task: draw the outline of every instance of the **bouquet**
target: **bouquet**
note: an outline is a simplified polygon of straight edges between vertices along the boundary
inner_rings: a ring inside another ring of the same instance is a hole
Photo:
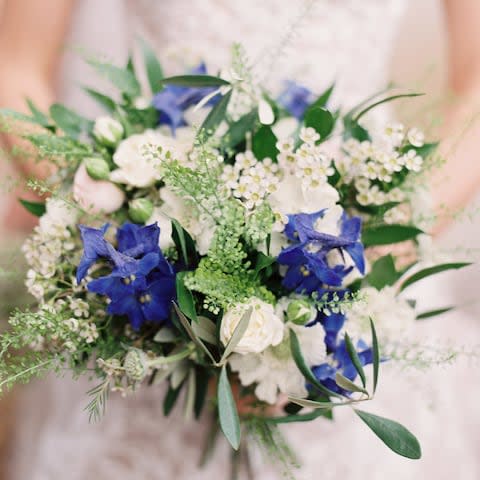
[[[75,376],[90,375],[97,379],[87,410],[92,420],[100,417],[112,390],[129,396],[147,385],[165,384],[164,413],[168,415],[183,392],[185,417],[198,417],[207,408],[212,419],[212,432],[219,427],[234,450],[241,448],[243,435],[254,434],[285,462],[288,456],[276,429],[279,424],[329,418],[338,406],[351,406],[359,417],[392,451],[414,460],[421,456],[420,444],[406,428],[395,422],[363,411],[359,406],[374,397],[381,363],[390,360],[389,348],[401,339],[418,318],[426,318],[442,311],[416,313],[414,301],[403,292],[412,284],[432,274],[467,264],[449,263],[423,268],[416,260],[403,265],[395,259],[396,244],[412,246],[423,233],[415,199],[434,160],[435,143],[426,143],[422,131],[396,124],[368,128],[367,113],[386,102],[416,94],[391,95],[385,90],[346,112],[329,105],[334,85],[319,95],[290,80],[279,97],[271,95],[258,80],[240,45],[233,46],[231,65],[217,75],[208,75],[204,63],[184,75],[164,78],[160,64],[149,45],[143,44],[144,66],[152,95],[143,93],[131,59],[124,69],[91,57],[86,60],[119,91],[114,97],[86,87],[86,91],[108,113],[92,121],[57,103],[45,114],[29,101],[30,116],[2,109],[3,125],[30,142],[38,154],[56,166],[56,174],[46,181],[30,180],[30,187],[47,197],[44,202],[21,201],[27,210],[39,217],[39,223],[22,248],[29,266],[26,283],[38,306],[11,314],[9,331],[2,336],[1,387],[52,371],[71,370]]]

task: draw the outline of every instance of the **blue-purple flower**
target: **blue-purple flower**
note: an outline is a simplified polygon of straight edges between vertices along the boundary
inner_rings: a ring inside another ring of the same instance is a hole
[[[172,267],[163,256],[158,244],[160,229],[156,224],[142,226],[130,223],[126,223],[117,230],[117,250],[103,237],[109,225],[97,229],[81,225],[80,228],[84,249],[83,255],[77,270],[77,283],[85,277],[89,268],[101,258],[108,260],[112,268],[110,274],[90,281],[87,286],[88,290],[95,293],[107,296],[111,300],[106,311],[112,315],[124,315],[128,317],[134,329],[139,329],[145,321],[160,322],[168,319],[172,301],[175,297],[175,274]]]
[[[186,124],[184,117],[185,110],[201,101],[207,95],[214,91],[214,87],[185,87],[173,85],[167,85],[165,88],[154,96],[152,102],[153,107],[159,112],[159,124],[165,124],[171,127],[173,134],[177,128]],[[189,73],[193,75],[203,75],[207,73],[205,64],[201,63]],[[214,96],[206,105],[213,105],[220,99]]]
[[[302,119],[307,108],[313,102],[313,93],[307,88],[293,81],[287,81],[285,88],[277,99],[278,103],[283,107],[293,116],[299,120]]]
[[[348,218],[344,212],[339,223],[339,236],[323,233],[316,228],[317,220],[322,219],[328,210],[324,209],[312,214],[305,214],[289,215],[289,221],[285,229],[285,235],[293,244],[282,250],[278,258],[278,263],[289,266],[283,281],[283,286],[298,293],[310,294],[315,291],[320,292],[324,285],[337,287],[341,286],[344,278],[352,271],[353,267],[344,264],[330,265],[327,254],[336,248],[343,257],[347,252],[362,275],[365,269],[364,252],[360,241],[361,221],[358,217]]]

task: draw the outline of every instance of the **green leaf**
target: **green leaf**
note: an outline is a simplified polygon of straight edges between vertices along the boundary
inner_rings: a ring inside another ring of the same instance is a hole
[[[258,160],[262,160],[267,157],[273,160],[275,160],[278,153],[278,150],[276,146],[277,138],[273,132],[272,128],[267,125],[262,125],[257,131],[254,135],[252,141],[252,149],[255,156]]]
[[[338,373],[337,371],[335,380],[338,386],[348,391],[355,392],[363,393],[367,395],[368,395],[368,391],[364,388],[358,386],[353,382],[339,372]]]
[[[386,286],[392,285],[401,277],[401,273],[396,271],[393,255],[389,254],[380,258],[373,264],[370,272],[366,278],[367,283],[378,290],[380,290]]]
[[[400,424],[394,421],[360,410],[355,409],[356,413],[367,425],[391,450],[400,455],[412,459],[421,459],[421,448],[417,439],[412,433]]]
[[[44,126],[44,125],[38,122],[35,118],[13,110],[5,108],[1,108],[3,109],[0,109],[0,117],[4,117],[15,120],[31,123],[38,125]]]
[[[230,149],[235,147],[239,144],[245,140],[247,133],[253,131],[258,119],[258,113],[257,109],[253,109],[253,110],[243,116],[237,121],[231,124],[224,138],[224,143],[223,147],[226,149]]]
[[[363,387],[367,386],[366,385],[366,378],[364,370],[359,357],[357,353],[356,349],[347,333],[345,333],[345,342],[346,348],[350,358],[352,361],[353,365],[360,376]]]
[[[61,130],[67,135],[76,138],[84,131],[90,131],[93,125],[93,122],[81,116],[72,110],[58,103],[52,105],[49,110],[50,116]]]
[[[174,389],[170,387],[169,388],[166,395],[164,399],[163,408],[163,410],[164,416],[168,416],[172,410],[178,398],[179,394],[181,390],[181,385],[178,389]]]
[[[198,262],[197,253],[195,248],[195,244],[191,236],[181,225],[177,220],[172,218],[171,220],[172,224],[172,238],[185,266],[190,266],[194,265]]]
[[[422,146],[420,147],[416,147],[409,145],[405,147],[405,151],[407,151],[413,149],[423,158],[426,158],[436,151],[437,147],[438,149],[439,142],[434,142],[430,143],[426,143]]]
[[[326,416],[327,410],[317,409],[313,411],[305,414],[298,414],[290,415],[275,417],[265,417],[263,420],[270,423],[277,424],[282,424],[302,422],[308,422],[314,420],[319,417]]]
[[[257,258],[254,271],[255,277],[256,278],[258,277],[259,273],[263,270],[267,268],[271,265],[276,262],[276,257],[268,256],[264,254],[261,252],[259,252]]]
[[[353,138],[359,141],[363,141],[370,140],[370,136],[367,130],[359,124],[350,118],[346,117],[344,119],[344,131],[343,136],[344,140],[351,138]]]
[[[230,385],[227,375],[226,366],[223,366],[221,370],[218,382],[217,394],[218,400],[218,409],[220,426],[226,438],[234,450],[239,450],[241,433],[240,430],[240,421]]]
[[[63,136],[63,137],[50,134],[33,134],[22,136],[38,148],[39,154],[42,157],[46,157],[61,156],[67,158],[84,158],[92,153],[91,147],[70,137]]]
[[[98,104],[104,108],[111,113],[115,111],[116,107],[116,102],[109,97],[99,92],[88,87],[83,87],[83,90]]]
[[[90,65],[97,71],[97,73],[104,77],[123,93],[124,93],[131,97],[135,97],[141,94],[141,88],[139,83],[134,74],[127,68],[121,68],[114,65],[91,58],[87,58],[86,61]]]
[[[306,127],[311,127],[315,129],[320,135],[322,140],[326,138],[332,131],[334,127],[335,121],[333,116],[328,110],[321,108],[314,108],[307,111],[304,122]]]
[[[316,108],[324,108],[327,104],[330,98],[335,86],[334,82],[333,84],[322,93],[308,108],[306,114],[310,110],[312,110]]]
[[[141,38],[141,44],[144,62],[146,70],[147,76],[151,91],[154,94],[162,89],[163,70],[154,51],[148,43]]]
[[[208,318],[203,316],[197,316],[197,322],[192,323],[192,328],[198,337],[203,340],[213,345],[217,346],[218,343],[216,331],[216,327],[215,323]]]
[[[373,320],[370,318],[370,322],[372,341],[373,363],[373,393],[375,393],[377,387],[379,374],[380,358],[379,346],[376,331]]]
[[[423,231],[413,226],[397,224],[381,224],[383,225],[369,227],[365,228],[362,235],[362,241],[365,247],[368,247],[380,245],[386,245],[400,242],[413,239],[418,235],[423,233]]]
[[[293,358],[298,368],[303,375],[305,379],[323,393],[328,396],[342,397],[336,393],[331,391],[319,382],[311,370],[308,366],[303,356],[298,338],[295,332],[290,328],[290,346]]]
[[[456,263],[448,263],[442,264],[424,269],[417,272],[412,275],[405,280],[400,287],[400,291],[402,291],[409,286],[427,277],[446,271],[454,269],[460,269],[471,265],[471,263],[465,262],[460,262]]]
[[[226,346],[220,361],[219,363],[222,364],[224,363],[237,346],[240,341],[243,337],[248,327],[253,310],[251,306],[242,316],[235,329],[227,345]]]
[[[191,291],[186,287],[184,283],[184,279],[186,272],[179,272],[176,276],[176,284],[177,300],[181,311],[189,318],[193,321],[197,323],[197,316],[196,312],[194,299]]]
[[[446,307],[438,309],[427,311],[417,315],[416,319],[418,320],[422,320],[434,317],[450,311],[454,309],[455,307],[451,306],[453,307]]]
[[[221,99],[211,110],[201,126],[200,131],[209,136],[214,133],[220,124],[226,117],[227,108],[232,94],[232,90],[227,93]]]
[[[423,96],[423,93],[409,93],[407,94],[402,94],[394,95],[387,97],[372,104],[368,106],[358,113],[353,120],[353,121],[357,123],[361,117],[373,109],[380,105],[394,100],[403,98]]]
[[[195,371],[192,367],[188,373],[187,386],[187,390],[185,398],[184,409],[184,419],[188,421],[193,418],[194,414],[195,401],[196,395],[196,384]]]
[[[31,99],[27,98],[27,104],[31,112],[33,117],[38,124],[43,126],[47,128],[51,126],[51,122],[48,116],[39,110]]]
[[[46,210],[46,207],[45,202],[38,202],[30,201],[22,199],[19,199],[19,201],[23,206],[26,210],[35,216],[40,217],[45,214]]]
[[[188,335],[198,348],[205,353],[212,363],[217,364],[213,356],[209,350],[198,336],[194,331],[190,323],[185,315],[181,311],[177,305],[173,303],[174,308],[180,322],[183,327]]]
[[[210,376],[208,374],[205,370],[200,368],[196,368],[196,372],[195,376],[196,382],[196,392],[194,408],[195,417],[197,420],[200,416],[204,406],[207,396]]]
[[[341,402],[318,401],[301,398],[288,396],[288,400],[303,407],[308,408],[328,410],[341,406],[351,405],[358,402],[355,400],[349,400]]]
[[[205,75],[182,75],[178,76],[174,76],[161,79],[161,84],[171,84],[186,87],[218,87],[227,85],[231,85],[229,82],[221,78],[215,76]]]

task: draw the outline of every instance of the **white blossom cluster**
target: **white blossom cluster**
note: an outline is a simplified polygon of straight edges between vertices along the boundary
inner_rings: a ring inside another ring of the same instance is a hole
[[[273,163],[272,159],[266,158],[261,161],[257,160],[251,150],[244,153],[240,153],[236,155],[234,165],[225,165],[223,172],[220,178],[234,197],[239,199],[244,205],[246,209],[250,210],[261,204],[267,195],[276,191],[279,180],[279,169],[278,165]]]
[[[360,205],[379,205],[389,202],[400,202],[405,200],[405,194],[397,188],[390,189],[387,193],[382,190],[377,183],[391,184],[398,173],[420,172],[424,160],[415,149],[424,145],[424,136],[422,132],[415,128],[408,130],[401,124],[394,124],[386,127],[377,137],[372,140],[359,141],[353,138],[346,141],[343,145],[344,156],[336,162],[336,166],[346,183],[353,182],[358,192],[356,199]]]
[[[30,268],[27,273],[26,285],[29,292],[41,303],[48,290],[53,287],[54,279],[57,269],[61,267],[62,259],[72,251],[75,247],[72,237],[71,227],[75,224],[77,217],[77,211],[64,201],[56,198],[51,198],[46,201],[46,213],[39,219],[39,225],[35,227],[33,235],[26,240],[22,248],[23,253]]]

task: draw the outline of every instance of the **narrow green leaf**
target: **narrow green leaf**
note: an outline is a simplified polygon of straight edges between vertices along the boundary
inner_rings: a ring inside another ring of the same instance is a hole
[[[360,118],[373,109],[382,104],[403,98],[423,96],[423,93],[410,93],[404,94],[393,95],[378,101],[368,106],[356,115],[353,121],[358,122]]]
[[[271,265],[276,262],[276,257],[268,256],[264,254],[261,252],[259,252],[257,258],[254,271],[255,277],[258,277],[259,273],[263,270],[267,268]]]
[[[220,361],[219,363],[222,364],[224,363],[237,346],[240,341],[243,337],[248,327],[253,310],[252,308],[249,308],[242,316],[235,329],[227,345],[226,346]]]
[[[320,391],[328,396],[342,397],[340,395],[330,390],[320,383],[306,363],[302,353],[299,341],[297,336],[295,332],[290,328],[290,346],[293,358],[298,368],[308,382],[310,383]]]
[[[265,417],[263,420],[270,423],[277,424],[281,424],[303,422],[308,422],[314,420],[319,417],[326,415],[327,410],[317,409],[313,411],[305,414],[298,414],[290,415],[275,417]]]
[[[179,253],[180,254],[185,266],[191,266],[192,263],[196,264],[197,260],[197,256],[195,248],[195,244],[191,236],[181,225],[177,220],[172,218],[171,220],[172,224],[172,238]]]
[[[22,199],[19,199],[19,201],[23,206],[26,210],[35,216],[40,217],[45,214],[46,210],[46,207],[45,202],[38,202],[30,201]]]
[[[354,409],[356,413],[367,425],[391,450],[400,455],[412,459],[421,459],[421,448],[417,439],[412,433],[400,424],[394,421],[360,410]]]
[[[365,228],[362,235],[362,241],[365,247],[391,244],[413,239],[417,236],[423,233],[423,231],[413,226],[397,224],[385,224],[377,226]]]
[[[202,341],[195,333],[189,321],[188,320],[175,303],[173,303],[174,308],[177,315],[181,324],[190,338],[200,350],[204,352],[213,364],[217,364],[213,356],[209,350]]]
[[[208,390],[210,376],[204,369],[197,367],[195,371],[196,389],[195,401],[194,408],[195,417],[197,420],[200,416],[206,401]]]
[[[198,337],[203,340],[213,345],[217,346],[218,342],[216,332],[216,327],[214,323],[208,318],[203,316],[197,316],[197,322],[192,323],[192,328]]]
[[[168,416],[172,410],[178,398],[179,394],[181,390],[181,387],[174,389],[170,387],[169,388],[166,395],[164,399],[163,408],[163,410],[164,416]]]
[[[345,333],[345,342],[347,351],[352,362],[356,370],[360,377],[363,387],[367,386],[366,385],[366,378],[364,370],[359,357],[357,353],[356,349],[347,333]]]
[[[306,114],[310,110],[312,110],[316,108],[325,108],[333,92],[335,85],[334,83],[324,91],[308,108]]]
[[[348,140],[349,138],[353,138],[359,141],[363,141],[370,140],[370,136],[367,130],[359,124],[355,122],[349,118],[345,117],[343,121],[344,125],[344,129],[343,136],[344,140]]]
[[[139,83],[134,74],[126,68],[121,68],[114,65],[91,58],[87,58],[86,61],[90,65],[96,70],[98,74],[104,77],[112,83],[117,88],[122,92],[132,97],[138,96],[141,92],[141,88]]]
[[[184,419],[188,421],[192,419],[194,415],[194,410],[196,394],[196,384],[195,371],[192,367],[188,373],[187,386],[187,391],[185,399],[184,408]]]
[[[197,316],[196,312],[194,299],[191,291],[185,286],[184,281],[184,277],[186,272],[179,272],[176,276],[176,288],[178,304],[182,312],[189,318],[193,321],[197,323]]]
[[[220,124],[225,118],[227,109],[232,94],[232,90],[227,93],[221,99],[211,110],[204,121],[199,131],[204,133],[208,136],[214,133]]]
[[[116,102],[109,97],[99,92],[88,87],[83,87],[83,90],[98,104],[104,108],[110,113],[114,112],[116,107]]]
[[[323,108],[313,108],[308,110],[305,116],[305,126],[314,128],[320,135],[322,140],[324,139],[332,132],[335,122],[333,115],[327,110]]]
[[[418,320],[422,320],[434,317],[453,310],[455,307],[451,306],[453,307],[446,307],[444,308],[427,311],[417,315],[416,319]]]
[[[370,317],[370,322],[372,341],[373,363],[373,393],[375,393],[377,388],[379,373],[380,360],[380,356],[378,340],[374,323]]]
[[[402,282],[400,289],[402,291],[409,286],[427,277],[446,271],[454,269],[459,269],[472,265],[468,262],[458,262],[456,263],[447,263],[438,265],[421,270],[415,273]]]
[[[267,157],[273,160],[275,160],[278,154],[278,150],[276,146],[277,138],[273,132],[272,128],[267,125],[262,125],[257,131],[254,135],[252,141],[252,149],[255,156],[258,160],[262,160]]]
[[[240,430],[240,422],[235,402],[232,393],[226,370],[226,366],[223,366],[220,373],[217,391],[219,420],[222,431],[230,444],[234,450],[239,450],[241,433]]]
[[[182,75],[178,76],[174,76],[161,79],[161,84],[171,84],[186,87],[218,87],[227,85],[231,85],[229,82],[221,78],[215,76],[205,75]]]
[[[401,273],[396,271],[395,263],[392,255],[388,254],[380,258],[373,264],[370,272],[366,278],[367,283],[379,290],[380,290],[386,286],[391,286],[401,277]]]
[[[61,104],[56,103],[51,106],[49,110],[50,116],[61,130],[67,135],[76,138],[84,131],[88,131],[93,127],[93,122],[81,116],[74,111]]]
[[[5,108],[1,108],[3,109],[0,109],[0,117],[4,117],[7,118],[24,122],[32,123],[38,125],[44,126],[44,125],[38,122],[35,118],[19,112],[17,112],[13,110]]]
[[[348,391],[362,393],[368,395],[368,391],[364,388],[360,387],[343,375],[339,372],[338,373],[337,371],[335,380],[338,386]]]
[[[49,117],[38,109],[38,108],[35,104],[31,99],[27,98],[27,104],[31,112],[33,117],[38,124],[48,128],[51,124]]]
[[[289,395],[288,400],[296,404],[306,408],[321,409],[325,409],[329,410],[340,406],[344,406],[359,402],[355,400],[349,400],[341,402],[318,401],[301,398],[295,397],[290,397]]]
[[[243,116],[237,121],[231,124],[226,134],[223,139],[224,143],[223,147],[228,150],[235,147],[239,144],[245,140],[247,132],[253,131],[256,124],[258,120],[258,113],[257,109],[253,109],[253,110]]]
[[[155,342],[164,343],[171,343],[175,342],[178,338],[177,337],[171,328],[167,327],[162,327],[162,328],[158,330],[153,339]]]
[[[163,70],[159,61],[154,51],[151,47],[145,40],[142,39],[140,40],[143,54],[143,58],[146,70],[147,76],[151,91],[154,94],[162,89]]]

